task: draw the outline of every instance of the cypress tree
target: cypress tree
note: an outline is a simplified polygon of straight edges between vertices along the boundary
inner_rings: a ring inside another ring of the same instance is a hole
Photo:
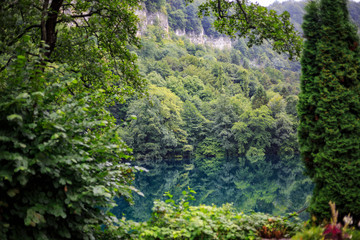
[[[300,148],[304,162],[307,168],[307,173],[313,178],[313,167],[312,154],[315,150],[316,145],[312,144],[312,136],[309,135],[314,131],[315,125],[314,116],[319,93],[318,88],[315,84],[315,79],[319,73],[319,67],[316,62],[317,48],[317,43],[319,40],[319,27],[318,3],[315,1],[311,1],[305,6],[306,13],[303,18],[303,25],[302,25],[304,36],[306,40],[304,43],[304,47],[301,58],[302,73],[300,81],[301,81],[301,91],[299,97],[298,110],[300,121],[298,132]]]
[[[313,180],[315,184],[314,192],[309,211],[320,221],[330,217],[329,201],[336,202],[340,217],[351,213],[355,220],[360,220],[360,108],[359,95],[360,91],[359,76],[359,52],[356,28],[349,20],[346,0],[320,0],[319,4],[313,1],[309,3],[306,9],[307,13],[304,17],[303,27],[306,40],[301,61],[302,67],[301,91],[298,109],[300,118],[299,135],[299,140],[302,157],[309,175]]]

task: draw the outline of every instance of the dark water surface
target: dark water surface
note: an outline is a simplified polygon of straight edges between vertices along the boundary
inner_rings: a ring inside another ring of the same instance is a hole
[[[118,200],[118,206],[112,212],[120,218],[123,214],[128,219],[139,221],[146,221],[151,215],[151,209],[155,199],[165,200],[164,193],[169,192],[177,199],[181,196],[181,192],[189,187],[196,191],[195,199],[190,205],[198,205],[203,204],[220,206],[225,203],[233,203],[235,208],[246,213],[251,211],[269,213],[275,215],[281,215],[298,211],[308,205],[313,187],[312,181],[303,174],[304,168],[298,156],[281,160],[280,157],[269,156],[259,159],[253,159],[249,160],[245,158],[235,159],[216,159],[176,160],[165,160],[154,163],[137,162],[133,165],[143,166],[150,171],[137,174],[135,182],[135,187],[142,191],[146,197],[134,195],[135,204],[131,206],[123,200]],[[305,212],[300,215],[304,220],[308,217]]]

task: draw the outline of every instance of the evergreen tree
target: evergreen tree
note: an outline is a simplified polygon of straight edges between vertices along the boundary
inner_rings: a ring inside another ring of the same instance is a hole
[[[360,219],[360,207],[358,203],[360,196],[360,130],[359,75],[359,55],[358,40],[356,29],[349,19],[346,0],[321,0],[319,4],[311,1],[307,7],[307,13],[304,18],[304,33],[307,39],[301,63],[302,67],[301,92],[298,110],[301,123],[299,129],[299,140],[301,147],[302,157],[305,162],[308,173],[315,183],[314,195],[310,207],[310,211],[319,221],[330,217],[328,202],[332,201],[336,203],[341,217],[351,212],[356,221]]]
[[[261,84],[259,88],[257,88],[257,89],[254,96],[251,98],[252,104],[253,109],[255,109],[267,104],[269,100],[267,96],[266,92],[262,85]]]
[[[318,89],[315,83],[315,79],[319,72],[319,68],[316,64],[316,52],[317,48],[316,46],[319,39],[319,26],[318,3],[312,0],[306,7],[306,13],[304,16],[304,21],[303,26],[304,36],[306,39],[301,59],[302,70],[301,81],[301,92],[299,96],[298,113],[300,120],[298,131],[299,140],[302,157],[305,162],[307,169],[309,170],[313,169],[312,153],[315,152],[315,144],[312,143],[313,136],[310,136],[315,127],[314,120],[316,106],[318,98]],[[313,177],[313,173],[309,175]]]

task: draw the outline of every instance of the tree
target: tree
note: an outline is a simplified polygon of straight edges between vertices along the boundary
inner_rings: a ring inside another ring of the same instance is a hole
[[[147,11],[152,12],[154,12],[162,10],[162,6],[165,6],[166,2],[165,0],[144,0]]]
[[[264,40],[270,40],[274,50],[279,53],[288,53],[290,59],[291,59],[300,55],[302,39],[295,30],[294,26],[290,22],[290,14],[286,11],[278,15],[275,10],[270,10],[257,4],[249,2],[248,0],[238,0],[234,1],[220,0],[208,0],[199,6],[199,16],[210,16],[211,13],[215,16],[214,27],[219,32],[234,37],[237,35],[240,37],[248,37],[248,46],[258,45],[262,44]],[[193,0],[186,0],[189,2],[193,2]]]
[[[136,169],[123,161],[130,158],[131,151],[120,137],[119,127],[107,109],[115,101],[123,102],[124,98],[138,91],[143,93],[143,82],[139,77],[135,63],[136,57],[125,47],[139,44],[136,35],[136,17],[133,11],[138,5],[139,1],[108,1],[104,0],[92,1],[71,1],[55,0],[34,1],[25,0],[21,1],[3,1],[0,8],[0,180],[0,239],[93,239],[98,228],[113,224],[117,219],[107,213],[110,208],[115,205],[114,197],[125,197],[131,200],[131,192],[137,189],[130,186]]]
[[[179,9],[176,10],[169,13],[169,25],[170,25],[172,29],[176,30],[178,29],[182,30],[185,29],[186,23],[185,15],[183,11]]]
[[[186,139],[186,132],[180,127],[184,124],[181,115],[183,101],[168,89],[164,87],[157,87],[153,85],[150,85],[149,94],[150,94],[149,98],[143,98],[133,102],[129,105],[128,115],[131,116],[135,115],[137,119],[131,122],[127,129],[129,133],[126,139],[130,146],[134,147],[135,151],[134,150],[135,157],[139,160],[149,160],[153,161],[160,160],[182,154],[182,149],[187,142]]]
[[[234,97],[232,98],[223,94],[216,99],[212,101],[211,106],[210,114],[211,114],[209,119],[213,121],[212,131],[218,140],[217,141],[221,143],[222,148],[225,153],[226,158],[230,158],[230,156],[236,155],[236,143],[233,132],[231,130],[233,123],[238,121],[240,114],[244,111],[239,100]]]
[[[256,90],[255,94],[251,97],[252,105],[253,109],[255,109],[267,104],[269,101],[267,94],[265,90],[261,84]]]
[[[0,11],[0,70],[2,71],[15,60],[24,36],[28,36],[29,40],[25,56],[38,56],[40,52],[43,59],[41,66],[45,67],[47,63],[67,63],[67,71],[81,74],[82,87],[87,91],[100,88],[104,89],[107,93],[116,94],[120,99],[123,91],[128,92],[131,86],[131,92],[142,91],[143,81],[139,76],[135,63],[137,55],[129,53],[128,45],[139,46],[139,40],[136,36],[137,29],[136,24],[137,18],[133,11],[139,4],[139,0],[115,1],[100,0],[90,1],[85,1],[78,0],[69,2],[62,0],[44,0],[43,2],[30,0],[16,1],[5,0],[2,4]],[[74,92],[81,89],[68,89]]]
[[[184,126],[184,131],[185,129],[188,135],[188,140],[189,144],[190,144],[197,147],[198,143],[206,137],[207,133],[206,125],[207,125],[209,121],[203,116],[193,103],[187,100],[183,105],[183,108],[182,117],[185,123]]]
[[[201,21],[197,18],[196,14],[196,10],[194,6],[192,5],[188,5],[185,10],[186,16],[186,22],[185,29],[187,33],[191,33],[200,34],[202,29],[201,28]]]
[[[305,163],[308,173],[315,183],[315,188],[309,211],[316,216],[319,221],[330,217],[328,204],[330,200],[336,203],[341,218],[350,212],[357,222],[360,218],[360,209],[358,202],[360,195],[360,120],[359,95],[360,91],[359,72],[360,52],[358,46],[359,41],[356,29],[349,19],[346,0],[321,0],[320,3],[313,1],[308,4],[303,26],[306,39],[304,51],[301,61],[302,65],[301,91],[298,109],[300,119],[299,134],[299,140],[302,158]]]
[[[266,148],[270,146],[271,142],[271,134],[275,120],[272,118],[270,109],[264,105],[259,108],[248,110],[241,114],[238,122],[235,122],[231,130],[237,142],[238,146],[238,150],[239,154],[246,157],[253,162],[255,162],[265,157],[266,152]]]
[[[282,158],[283,159],[290,159],[294,157],[294,155],[299,155],[298,148],[299,150],[297,139],[297,125],[298,127],[297,121],[294,120],[291,115],[287,115],[286,113],[282,112],[277,115],[275,119],[274,134],[273,132],[272,138],[271,145],[272,143],[271,149],[273,154]]]

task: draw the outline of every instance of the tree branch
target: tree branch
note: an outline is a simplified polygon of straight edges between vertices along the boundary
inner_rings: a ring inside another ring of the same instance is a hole
[[[236,0],[237,4],[241,10],[245,18],[247,23],[249,23],[246,11],[244,10],[240,1],[241,0]]]
[[[70,17],[75,18],[89,17],[93,15],[94,14],[100,14],[100,11],[102,10],[99,10],[95,11],[90,11],[90,12],[86,14],[74,15],[70,15]]]
[[[10,63],[13,58],[15,58],[15,56],[11,56],[5,65],[0,68],[0,72],[2,72],[4,69],[5,71],[5,69]]]
[[[25,29],[22,33],[15,37],[13,40],[6,44],[7,46],[11,46],[16,43],[17,39],[18,40],[27,33],[30,29],[35,28],[39,28],[42,26],[40,25],[32,25],[30,26],[29,26],[26,28]],[[5,51],[0,51],[0,55],[2,55],[4,52]]]
[[[6,11],[9,9],[14,7],[14,6],[20,1],[16,0],[11,3],[5,8],[3,9]]]
[[[45,43],[46,41],[47,36],[46,31],[47,33],[46,24],[46,18],[48,10],[49,0],[44,0],[42,9],[41,20],[41,41],[42,39]]]
[[[220,19],[221,18],[227,17],[223,14],[223,11],[221,7],[221,0],[218,0],[217,3],[218,7],[217,8]]]

